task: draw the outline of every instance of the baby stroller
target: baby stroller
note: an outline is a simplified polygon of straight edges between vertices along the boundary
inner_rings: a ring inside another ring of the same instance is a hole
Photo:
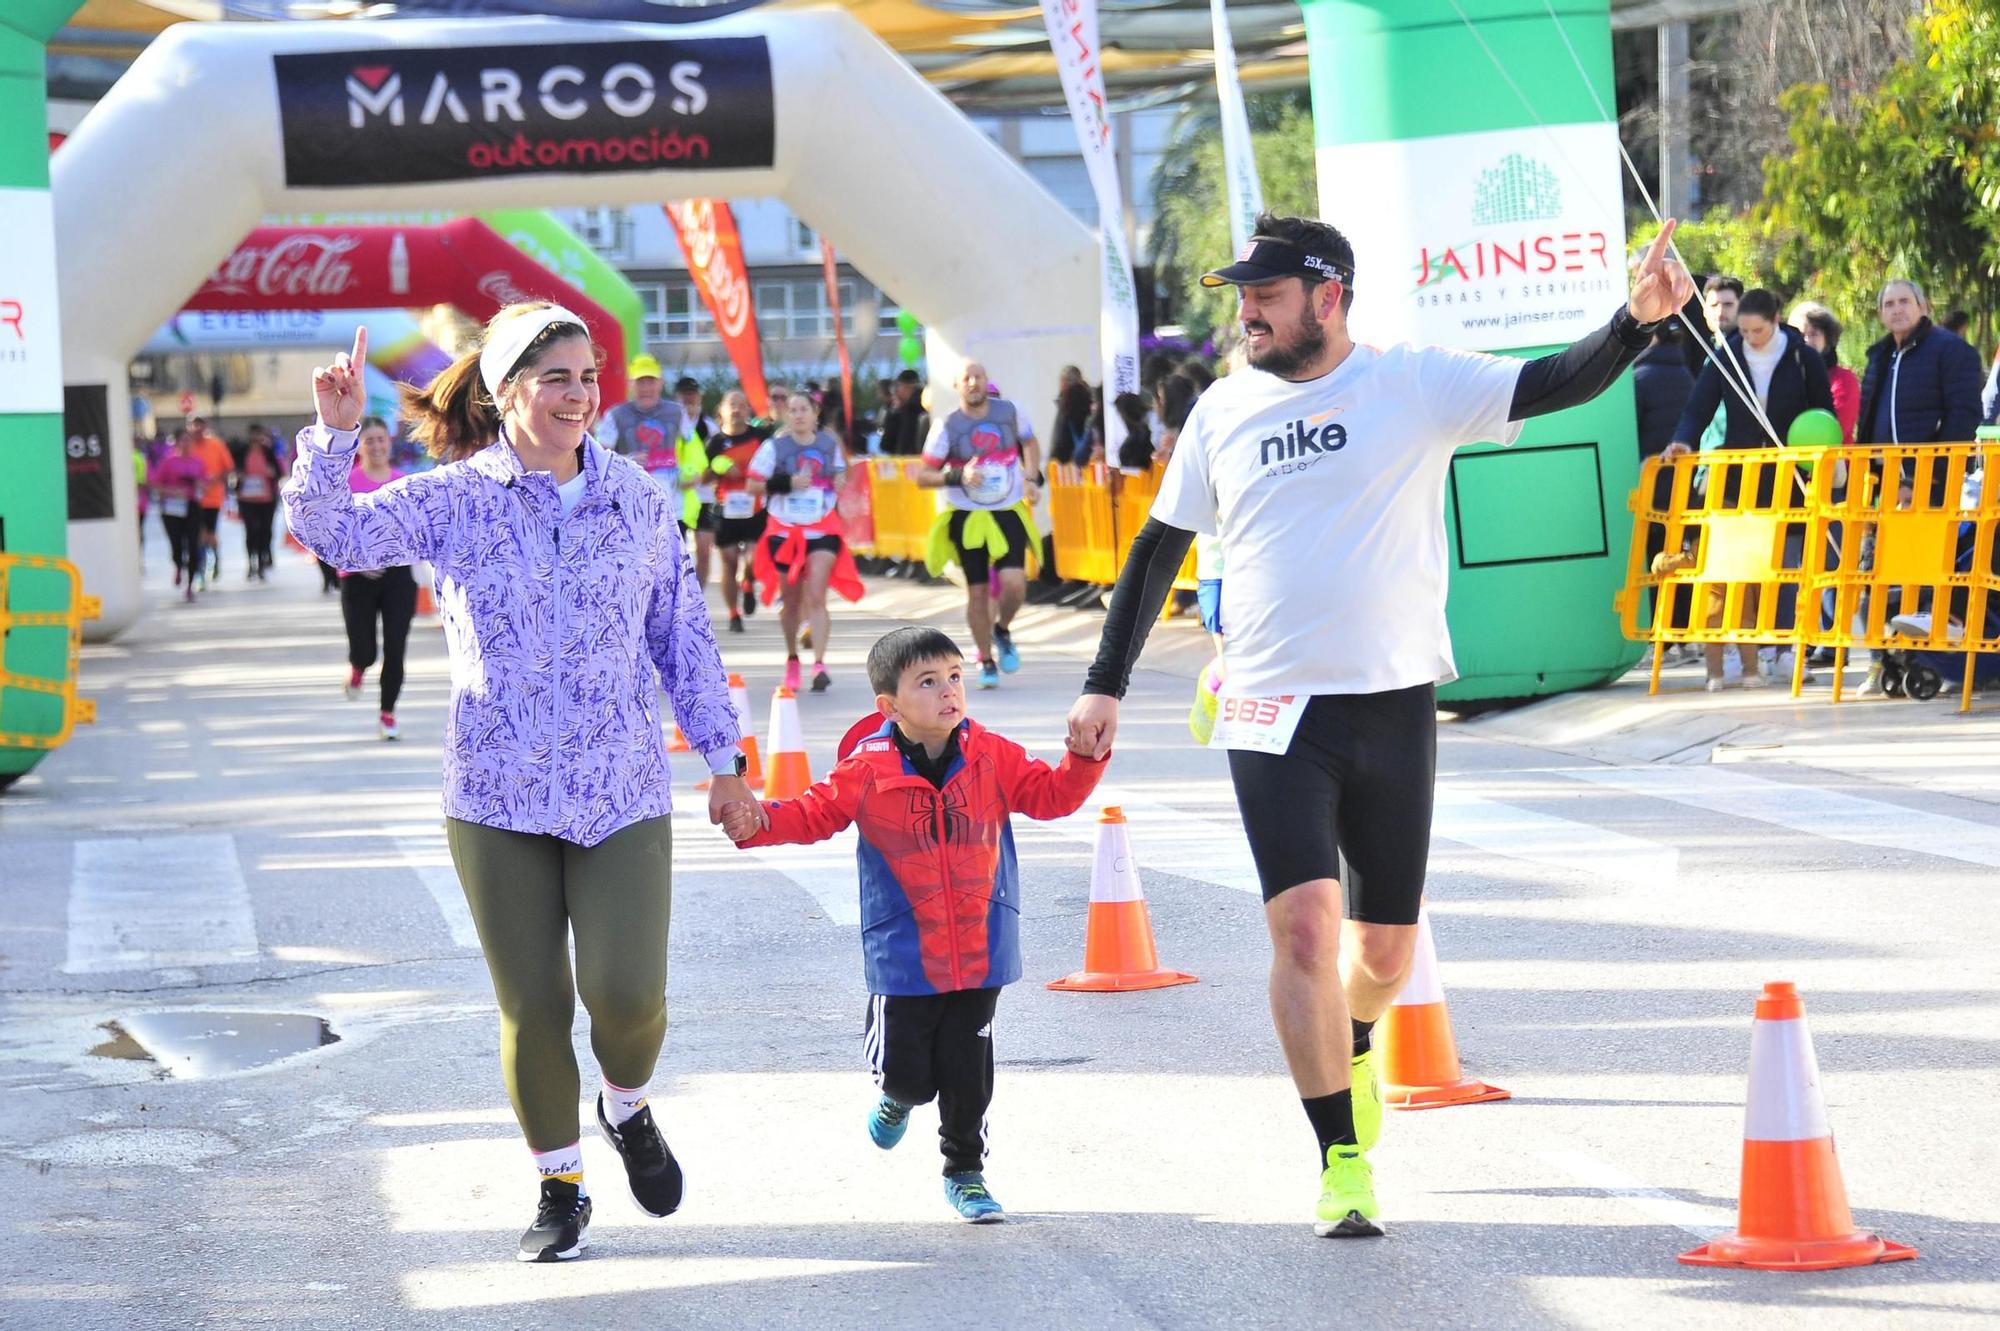
[[[1963,652],[1891,648],[1881,652],[1881,687],[1886,696],[1906,696],[1924,702],[1937,696],[1945,687],[1962,688],[1967,657]],[[2000,652],[1975,653],[1971,658],[1974,690],[2000,687]],[[1892,624],[1912,638],[1928,637],[1932,626],[1929,612],[1896,617]],[[1988,610],[1985,636],[1990,638],[2000,631],[2000,611]]]

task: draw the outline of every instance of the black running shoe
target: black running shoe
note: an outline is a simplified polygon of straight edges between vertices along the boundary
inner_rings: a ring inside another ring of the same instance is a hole
[[[742,613],[747,616],[755,613],[757,609],[757,597],[754,587],[746,584],[743,589],[741,595]]]
[[[683,1198],[684,1182],[682,1170],[655,1124],[648,1105],[622,1125],[614,1127],[605,1116],[601,1093],[597,1103],[597,1120],[603,1137],[622,1158],[632,1198],[641,1210],[656,1218],[664,1218],[678,1209]]]
[[[523,1262],[555,1262],[578,1258],[588,1245],[588,1230],[593,1205],[577,1185],[551,1178],[542,1180],[540,1199],[535,1222],[523,1233],[516,1258]]]
[[[728,631],[735,633],[742,633],[746,631],[742,618],[737,615],[731,615],[728,621]]]

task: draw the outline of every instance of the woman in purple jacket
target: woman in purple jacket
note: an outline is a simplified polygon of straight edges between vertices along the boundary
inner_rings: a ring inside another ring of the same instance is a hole
[[[443,799],[449,845],[486,955],[500,1013],[505,1084],[541,1178],[540,1206],[517,1251],[523,1262],[571,1259],[585,1247],[591,1212],[579,1151],[579,1075],[570,1036],[575,996],[582,995],[602,1078],[597,1126],[622,1159],[635,1202],[654,1217],[673,1213],[682,1198],[682,1174],[646,1103],[662,1040],[670,890],[669,775],[657,699],[662,684],[689,745],[708,760],[711,822],[732,802],[752,799],[737,768],[738,726],[704,600],[681,542],[678,517],[642,470],[589,437],[599,409],[598,356],[582,318],[546,302],[509,306],[488,324],[482,349],[458,360],[423,391],[405,390],[413,434],[442,464],[357,497],[348,482],[364,401],[365,329],[331,367],[313,373],[319,420],[304,430],[284,497],[291,528],[313,553],[345,569],[366,570],[427,560],[434,566],[452,673]],[[566,939],[575,936],[575,980]]]

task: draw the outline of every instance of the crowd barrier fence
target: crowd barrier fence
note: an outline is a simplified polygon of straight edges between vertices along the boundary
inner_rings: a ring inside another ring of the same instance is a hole
[[[67,741],[76,725],[94,722],[97,708],[93,700],[76,696],[82,621],[96,618],[101,612],[100,598],[83,594],[81,576],[73,564],[54,557],[0,553],[0,716],[5,716],[4,696],[7,691],[52,696],[60,701],[55,730],[42,733],[0,728],[0,748],[50,750]],[[14,634],[32,632],[65,634],[64,671],[57,677],[27,674],[7,669],[8,647]],[[52,578],[61,585],[63,610],[21,611],[13,608],[22,587],[42,583]]]

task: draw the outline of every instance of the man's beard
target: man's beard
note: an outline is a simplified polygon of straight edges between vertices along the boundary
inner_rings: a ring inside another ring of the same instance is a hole
[[[1280,377],[1288,377],[1316,361],[1325,350],[1326,340],[1323,326],[1313,319],[1309,308],[1294,329],[1294,336],[1289,345],[1279,341],[1276,328],[1272,327],[1272,345],[1261,352],[1249,351],[1248,364],[1253,368],[1271,373]]]

